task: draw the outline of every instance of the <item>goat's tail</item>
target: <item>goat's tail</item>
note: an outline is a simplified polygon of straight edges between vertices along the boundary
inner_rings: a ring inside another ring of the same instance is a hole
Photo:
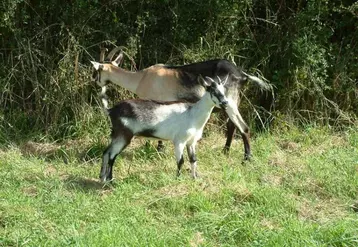
[[[242,72],[243,74],[249,78],[247,79],[249,79],[255,82],[259,85],[259,87],[263,88],[265,90],[270,91],[268,90],[272,91],[272,85],[255,76],[251,75],[248,74],[243,71]]]
[[[103,86],[101,90],[100,96],[103,106],[103,108],[102,106],[104,112],[108,115],[109,113],[108,101],[108,97],[106,93],[106,86]]]

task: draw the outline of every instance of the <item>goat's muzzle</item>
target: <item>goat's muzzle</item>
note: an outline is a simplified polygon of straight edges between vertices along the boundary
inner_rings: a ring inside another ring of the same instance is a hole
[[[220,103],[220,107],[224,110],[226,110],[228,106],[228,101],[223,101],[221,102]]]

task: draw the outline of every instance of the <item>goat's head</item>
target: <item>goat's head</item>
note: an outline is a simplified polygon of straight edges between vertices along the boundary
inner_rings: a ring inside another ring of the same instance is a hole
[[[225,90],[224,86],[228,79],[228,75],[223,82],[220,77],[217,77],[217,81],[207,76],[205,79],[200,75],[199,77],[199,81],[201,84],[206,90],[210,95],[211,99],[217,107],[219,107],[225,110],[227,108],[228,102],[228,101],[225,95]]]
[[[102,87],[106,85],[107,83],[105,79],[101,76],[102,72],[103,71],[107,69],[107,64],[100,63],[93,61],[91,61],[92,65],[93,65],[94,69],[92,76],[92,81],[96,82],[98,86]]]
[[[121,48],[122,47],[115,47],[105,58],[105,52],[108,50],[105,48],[101,48],[100,58],[99,62],[91,61],[92,64],[94,68],[94,71],[92,75],[92,80],[98,84],[101,87],[105,86],[108,82],[107,78],[101,77],[102,71],[109,71],[112,64],[113,65],[117,67],[118,67],[121,62],[123,58],[123,52],[120,52],[116,59],[112,60],[114,56]]]

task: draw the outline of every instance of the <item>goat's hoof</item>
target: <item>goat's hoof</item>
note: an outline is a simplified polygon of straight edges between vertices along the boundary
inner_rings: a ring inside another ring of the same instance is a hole
[[[249,162],[251,161],[251,156],[245,156],[243,160],[242,161],[243,166],[244,165]]]
[[[100,176],[100,179],[101,183],[107,184],[105,183],[111,183],[114,179],[112,177]]]
[[[200,176],[197,172],[193,175],[192,174],[192,179],[195,180],[201,177]]]
[[[244,157],[245,162],[246,161],[250,161],[251,159],[251,154],[245,154]]]
[[[228,155],[230,152],[230,148],[231,147],[225,146],[222,151],[224,154]]]
[[[164,152],[164,145],[158,145],[157,148],[157,152],[162,153]]]

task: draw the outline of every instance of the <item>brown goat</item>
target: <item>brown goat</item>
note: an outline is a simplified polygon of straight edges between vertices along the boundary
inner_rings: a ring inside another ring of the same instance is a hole
[[[238,106],[240,102],[240,89],[249,79],[255,82],[261,87],[268,90],[270,86],[262,80],[246,73],[227,60],[222,59],[212,60],[180,66],[169,66],[161,64],[157,64],[136,72],[128,71],[118,67],[123,56],[121,52],[118,57],[112,61],[114,55],[119,49],[113,49],[107,57],[107,62],[102,62],[104,56],[102,51],[101,56],[101,63],[91,61],[96,71],[93,73],[93,79],[99,86],[104,87],[110,83],[123,87],[136,94],[139,98],[144,99],[171,101],[184,100],[190,102],[197,102],[204,95],[205,90],[198,80],[199,76],[215,78],[218,77],[222,80],[227,77],[227,82],[225,85],[225,94],[228,99],[228,106],[226,112],[229,118],[227,125],[227,138],[224,150],[229,151],[236,126],[239,129],[244,143],[245,159],[249,159],[251,154],[249,129],[238,110]],[[105,89],[102,93],[105,94]]]

